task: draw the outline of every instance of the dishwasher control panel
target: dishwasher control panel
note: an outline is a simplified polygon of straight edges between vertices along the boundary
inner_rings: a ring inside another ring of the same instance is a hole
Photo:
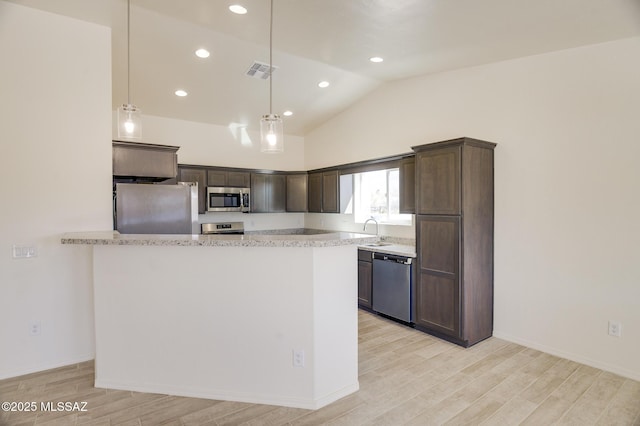
[[[374,253],[372,257],[374,259],[387,261],[399,263],[407,265],[410,265],[412,262],[412,258],[410,257],[395,255],[375,252]]]

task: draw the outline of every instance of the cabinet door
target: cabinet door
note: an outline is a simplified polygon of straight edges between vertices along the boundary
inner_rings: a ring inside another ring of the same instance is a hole
[[[251,211],[256,213],[279,212],[285,212],[286,198],[286,175],[255,173],[251,175]]]
[[[264,213],[269,211],[268,192],[268,175],[257,173],[251,174],[251,212]]]
[[[286,176],[279,174],[275,174],[273,175],[269,175],[269,182],[270,182],[268,195],[269,205],[268,212],[286,212]]]
[[[307,174],[295,174],[286,176],[286,212],[307,212],[307,201],[308,197],[307,186]]]
[[[207,170],[207,186],[218,186],[223,187],[227,186],[227,172],[219,170]]]
[[[412,214],[415,213],[415,158],[411,158],[402,161],[400,165],[399,176],[400,195],[399,206],[400,213]]]
[[[178,182],[197,182],[198,186],[198,213],[203,215],[206,211],[206,188],[207,184],[206,171],[205,169],[195,168],[188,168],[178,167]]]
[[[461,146],[448,147],[419,152],[416,155],[417,179],[417,214],[445,214],[456,215],[461,214],[461,192],[460,188],[461,182]]]
[[[250,188],[250,173],[246,172],[229,171],[227,174],[227,186],[232,187]]]
[[[337,169],[336,171],[324,172],[322,176],[322,212],[327,213],[339,213],[339,177]]]
[[[418,244],[418,267],[416,283],[416,324],[456,338],[461,338],[460,317],[461,313],[460,284],[460,218],[443,216],[418,216],[416,224]]]
[[[360,253],[364,251],[359,250],[359,259],[364,255],[366,258],[368,255],[369,260],[359,260],[358,263],[358,304],[363,307],[372,308],[372,303],[371,295],[372,293],[372,271],[371,252]]]
[[[174,179],[177,175],[177,147],[155,147],[147,145],[140,145],[133,143],[128,143],[114,142],[112,148],[112,165],[113,169],[112,174],[115,176],[127,176]]]
[[[312,173],[308,175],[308,208],[309,212],[322,213],[322,183],[323,177],[322,173]]]

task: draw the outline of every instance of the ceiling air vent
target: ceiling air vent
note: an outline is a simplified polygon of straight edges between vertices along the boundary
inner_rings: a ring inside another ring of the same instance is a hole
[[[265,80],[269,78],[269,76],[278,68],[274,66],[269,67],[269,64],[262,63],[257,61],[255,61],[247,71],[246,75],[251,77]]]

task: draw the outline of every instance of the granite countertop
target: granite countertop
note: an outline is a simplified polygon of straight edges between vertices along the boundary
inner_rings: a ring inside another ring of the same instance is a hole
[[[377,236],[370,234],[360,234],[375,237],[375,242],[368,241],[364,243],[358,243],[358,248],[364,250],[381,253],[398,255],[417,258],[415,239],[394,237],[390,236]],[[268,235],[272,236],[293,235],[314,235],[332,233],[336,233],[336,231],[325,230],[321,229],[303,228],[295,228],[293,229],[259,230],[260,231],[245,231],[245,235]],[[378,245],[380,243],[383,245]]]
[[[394,243],[384,243],[385,245],[377,246],[379,245],[369,245],[372,243],[367,243],[363,244],[359,244],[358,249],[381,253],[398,255],[403,256],[415,258],[417,257],[416,249],[415,245],[404,244]]]
[[[302,234],[273,234],[265,235],[261,234],[229,235],[180,235],[158,234],[121,234],[116,231],[99,231],[93,232],[69,233],[62,235],[61,244],[102,245],[135,245],[158,246],[216,246],[239,247],[326,247],[348,245],[361,245],[375,243],[379,238],[369,234],[342,232],[330,232],[319,234],[306,235]]]

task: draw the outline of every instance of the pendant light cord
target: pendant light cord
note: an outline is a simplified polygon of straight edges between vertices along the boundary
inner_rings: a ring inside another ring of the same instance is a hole
[[[130,0],[127,0],[127,104],[131,106],[130,97]]]
[[[269,114],[272,115],[272,77],[273,73],[272,60],[272,45],[273,23],[273,0],[271,0],[270,5],[270,23],[269,46],[269,93],[270,105]]]

